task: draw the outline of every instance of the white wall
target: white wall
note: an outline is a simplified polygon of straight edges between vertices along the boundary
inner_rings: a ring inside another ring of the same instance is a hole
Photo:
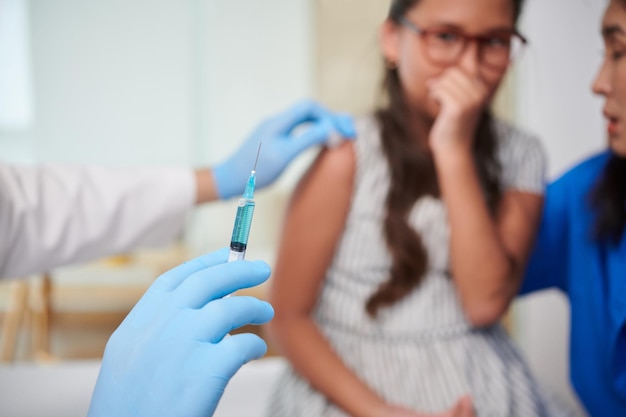
[[[517,80],[517,119],[520,125],[539,135],[543,140],[548,152],[550,164],[549,175],[553,178],[579,160],[604,146],[604,128],[601,112],[601,99],[592,96],[590,86],[601,61],[602,43],[599,33],[602,13],[607,2],[594,0],[528,0],[522,23],[523,33],[529,38],[530,44],[518,65]],[[539,378],[572,404],[576,404],[568,382],[568,362],[569,308],[564,296],[554,291],[528,297],[517,304],[516,314],[518,329],[517,337]]]
[[[28,126],[32,121],[33,114],[32,91],[32,71],[30,49],[29,15],[26,0],[5,0],[0,3],[0,56],[3,60],[4,65],[0,65],[0,127],[4,129],[22,129]]]
[[[295,100],[311,96],[312,92],[313,64],[311,37],[312,16],[308,0],[269,0],[207,0],[197,8],[202,19],[200,39],[204,39],[199,56],[204,58],[198,65],[206,75],[202,88],[206,109],[203,127],[205,134],[214,140],[204,142],[206,146],[203,160],[218,161],[229,154],[260,120],[292,104]]]
[[[16,133],[0,132],[0,151],[3,158],[12,159],[16,157],[12,150],[30,149],[30,161],[55,161],[110,164],[153,163],[187,164],[190,153],[190,120],[188,116],[190,107],[190,47],[191,43],[190,16],[186,3],[164,0],[109,0],[105,2],[86,2],[78,0],[32,0],[30,4],[36,116],[32,128]],[[27,159],[27,153],[22,150],[17,159]]]
[[[271,0],[260,2],[249,0],[110,0],[103,2],[87,2],[79,0],[31,0],[32,50],[37,117],[33,127],[20,132],[0,131],[0,150],[5,159],[21,159],[19,148],[28,148],[33,161],[61,161],[120,164],[135,163],[169,163],[212,162],[226,155],[260,119],[301,97],[310,95],[312,73],[308,1]]]
[[[520,62],[518,76],[519,80],[517,118],[524,126],[541,135],[550,156],[550,175],[554,177],[586,155],[604,146],[604,129],[601,111],[602,101],[591,93],[591,84],[601,61],[603,47],[600,35],[601,17],[607,2],[595,0],[569,0],[565,3],[561,0],[528,0],[522,19],[523,32],[528,36],[530,43]]]
[[[73,0],[29,0],[30,42],[33,71],[35,114],[32,124],[19,130],[0,129],[0,158],[6,161],[27,163],[52,161],[114,165],[145,164],[172,164],[192,167],[216,162],[227,156],[262,119],[299,99],[311,96],[313,75],[312,14],[309,0],[117,0],[95,1]],[[189,228],[189,240],[201,249],[228,244],[227,225],[211,221],[212,216],[234,216],[234,208],[227,204],[199,210]],[[257,212],[259,233],[267,223],[267,241],[275,238],[270,232],[277,214],[265,203]]]
[[[200,72],[194,112],[199,113],[198,137],[202,138],[194,149],[194,163],[214,163],[229,155],[263,118],[282,110],[297,100],[313,95],[313,67],[312,14],[310,0],[206,0],[195,2],[195,13],[199,21],[197,38],[203,40],[199,43],[195,70]],[[287,170],[277,185],[258,194],[254,223],[249,242],[249,257],[273,260],[285,195],[312,155],[308,154]],[[223,246],[229,243],[236,206],[236,201],[207,206],[197,211],[186,238],[194,247],[210,249]]]

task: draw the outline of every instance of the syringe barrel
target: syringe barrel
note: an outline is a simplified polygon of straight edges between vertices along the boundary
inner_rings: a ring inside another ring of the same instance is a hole
[[[247,246],[253,214],[254,214],[255,204],[254,200],[247,198],[240,198],[238,204],[237,212],[232,234],[230,246],[231,250],[245,253]]]

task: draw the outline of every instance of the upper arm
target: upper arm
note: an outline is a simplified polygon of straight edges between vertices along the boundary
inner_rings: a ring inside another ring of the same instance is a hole
[[[504,127],[504,139],[501,157],[503,168],[503,182],[504,192],[498,212],[497,223],[500,238],[514,267],[514,271],[518,277],[524,269],[533,244],[543,208],[547,166],[547,157],[544,147],[538,139],[527,135],[511,127]]]
[[[503,195],[499,209],[497,225],[500,238],[515,268],[515,272],[521,273],[528,259],[529,253],[532,247],[541,216],[542,208],[544,199],[542,195],[532,193],[510,190]]]
[[[0,244],[0,276],[18,276],[41,272],[66,264],[85,261],[130,250],[141,246],[156,245],[171,242],[181,231],[185,217],[193,204],[193,178],[189,169],[169,168],[122,168],[114,169],[60,165],[25,167],[0,166],[0,228],[5,244]]]
[[[287,212],[277,259],[272,279],[270,298],[276,312],[276,319],[293,314],[308,314],[314,308],[319,290],[327,269],[333,257],[334,251],[343,231],[350,204],[355,168],[354,148],[352,142],[345,142],[337,148],[323,150],[296,188]]]

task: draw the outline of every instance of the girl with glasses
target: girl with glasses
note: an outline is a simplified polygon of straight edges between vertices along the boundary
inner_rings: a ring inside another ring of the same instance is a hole
[[[304,416],[411,417],[441,415],[472,415],[501,417],[562,415],[546,401],[519,353],[498,323],[517,291],[540,217],[544,186],[545,156],[538,140],[492,117],[488,109],[515,52],[525,41],[515,28],[522,0],[392,0],[389,15],[381,29],[381,47],[386,65],[384,105],[374,114],[356,120],[357,140],[323,152],[299,184],[289,208],[273,279],[270,298],[276,313],[270,328],[275,341],[292,365],[280,381],[268,416]]]

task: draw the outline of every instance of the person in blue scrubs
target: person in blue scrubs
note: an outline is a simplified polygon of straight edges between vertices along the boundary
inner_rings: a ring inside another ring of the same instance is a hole
[[[560,288],[569,298],[571,309],[570,375],[573,387],[591,416],[626,416],[626,0],[611,0],[605,12],[602,24],[602,31],[605,47],[604,60],[593,86],[593,92],[604,97],[604,114],[607,119],[608,149],[580,163],[548,187],[543,217],[534,251],[527,269],[523,293],[551,287]]]

